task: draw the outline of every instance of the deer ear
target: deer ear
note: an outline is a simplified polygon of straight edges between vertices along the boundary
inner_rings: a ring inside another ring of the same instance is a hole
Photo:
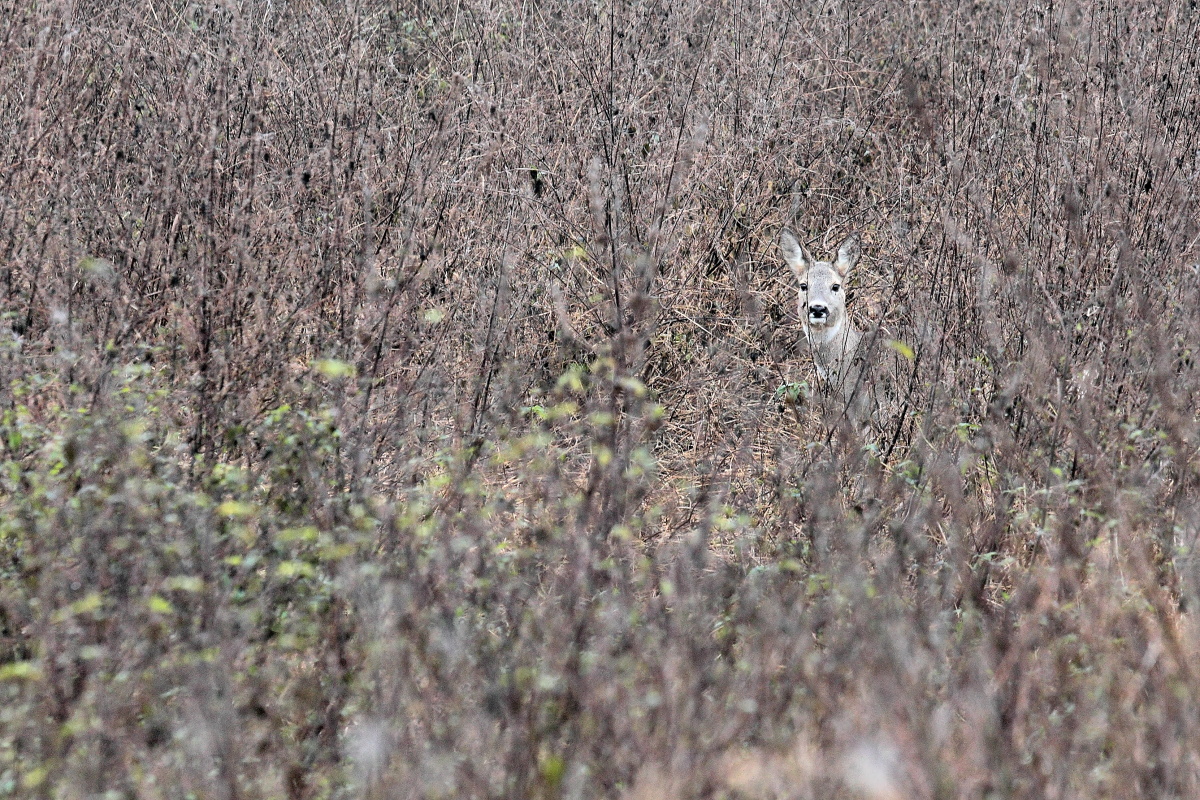
[[[812,260],[808,253],[789,230],[783,229],[780,236],[780,249],[785,260],[794,273],[799,277],[806,273]]]
[[[857,262],[860,254],[860,246],[858,234],[851,234],[839,245],[834,266],[841,277],[845,279]]]

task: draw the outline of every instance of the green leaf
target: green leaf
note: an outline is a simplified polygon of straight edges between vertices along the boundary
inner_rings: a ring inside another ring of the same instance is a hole
[[[194,576],[181,575],[167,578],[163,584],[163,588],[167,590],[175,590],[193,593],[198,593],[204,590],[204,581],[200,577]]]
[[[35,789],[45,782],[47,775],[47,769],[44,767],[38,767],[26,773],[22,779],[22,787],[26,789]]]
[[[154,595],[147,600],[147,606],[153,613],[166,615],[173,614],[175,609],[170,602],[158,595]]]
[[[312,367],[326,378],[333,379],[353,378],[356,374],[356,368],[352,364],[336,359],[319,359],[312,362]]]
[[[541,760],[540,769],[541,775],[546,784],[552,788],[557,788],[561,782],[565,772],[565,763],[564,759],[556,755],[548,755]]]
[[[896,340],[886,340],[886,345],[911,362],[915,359],[915,353],[912,348],[903,342]]]
[[[314,526],[309,525],[298,527],[288,528],[280,531],[277,536],[277,540],[282,543],[299,542],[312,542],[317,540],[319,536],[319,530]]]
[[[92,592],[71,605],[71,610],[77,614],[88,614],[99,610],[103,605],[104,600],[103,595],[98,592]]]
[[[223,502],[217,506],[216,511],[218,515],[229,518],[247,518],[253,516],[258,509],[252,504],[240,501],[234,501],[232,500]]]
[[[0,681],[21,680],[39,680],[42,676],[42,672],[36,663],[31,661],[20,661],[0,666]]]
[[[292,560],[280,563],[277,569],[278,576],[286,578],[293,577],[312,577],[315,573],[313,566],[305,562]]]

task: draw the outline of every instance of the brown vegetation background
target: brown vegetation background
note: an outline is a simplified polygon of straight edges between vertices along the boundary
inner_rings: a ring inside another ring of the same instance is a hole
[[[0,12],[0,796],[62,798],[1193,798],[1200,795],[1198,480],[1200,10],[1191,2],[432,2],[3,2]],[[891,370],[887,410],[867,441],[839,435],[820,420],[791,278],[775,247],[785,224],[820,255],[853,229],[865,240],[850,308]]]

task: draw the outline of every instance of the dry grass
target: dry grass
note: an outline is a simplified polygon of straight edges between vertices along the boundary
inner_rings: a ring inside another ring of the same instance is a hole
[[[1189,798],[1200,794],[1196,537],[1200,534],[1198,161],[1200,12],[1188,3],[567,3],[152,3],[137,6],[0,2],[0,369],[0,796],[78,797]],[[774,245],[784,224],[822,253],[853,229],[865,242],[849,303],[889,370],[887,409],[868,443],[826,428],[802,384],[813,382],[790,277]]]

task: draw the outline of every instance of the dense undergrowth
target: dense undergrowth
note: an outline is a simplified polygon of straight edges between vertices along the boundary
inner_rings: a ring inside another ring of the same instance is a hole
[[[0,10],[0,797],[1194,798],[1200,791],[1196,536],[1200,534],[1197,213],[1200,12],[1189,3],[410,3],[6,3]],[[889,401],[866,439],[822,420],[789,275],[774,246],[784,224],[819,253],[852,229],[865,240],[850,310],[872,335]]]

